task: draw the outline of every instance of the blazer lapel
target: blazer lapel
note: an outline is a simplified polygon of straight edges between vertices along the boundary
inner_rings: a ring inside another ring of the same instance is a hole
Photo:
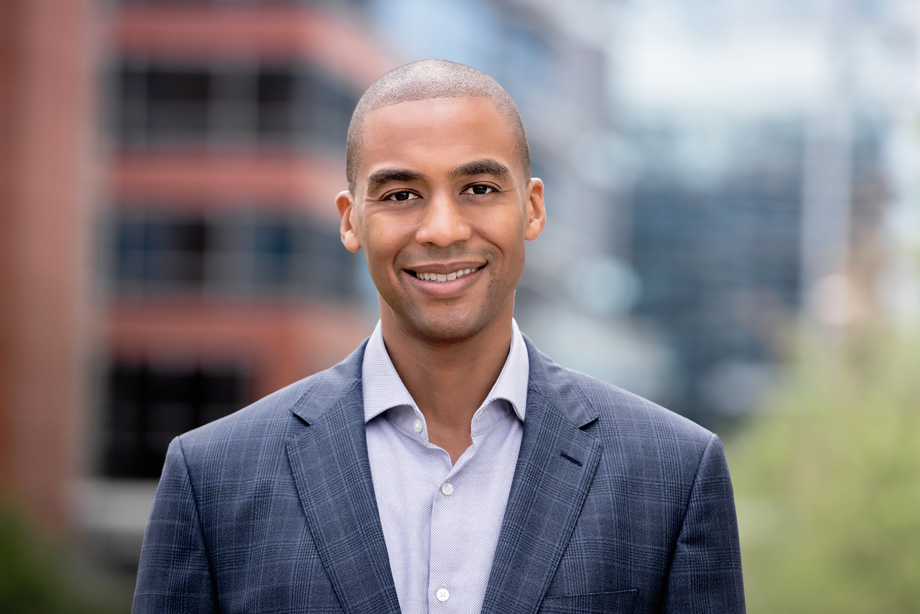
[[[560,368],[539,352],[529,342],[530,378],[522,443],[482,611],[506,614],[536,611],[550,583],[572,533],[601,457],[601,446],[595,439],[580,429],[596,419],[579,389],[573,387]],[[564,413],[556,404],[566,407]]]
[[[308,525],[325,569],[345,612],[398,613],[399,607],[374,494],[365,438],[360,372],[363,346],[339,367],[342,387],[328,385],[299,401],[293,411],[309,424],[287,443],[287,449],[298,493],[308,520]],[[339,399],[332,407],[328,408],[331,399]]]

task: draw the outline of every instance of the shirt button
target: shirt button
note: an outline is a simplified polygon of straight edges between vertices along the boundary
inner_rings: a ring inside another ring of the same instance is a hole
[[[453,485],[449,482],[445,482],[440,489],[442,493],[446,496],[450,496],[454,491]]]
[[[415,432],[420,433],[421,433],[423,429],[423,425],[421,420],[417,419],[416,419],[414,423],[414,428]]]
[[[445,588],[441,587],[436,593],[436,597],[440,602],[445,602],[449,599],[450,595],[449,591]]]

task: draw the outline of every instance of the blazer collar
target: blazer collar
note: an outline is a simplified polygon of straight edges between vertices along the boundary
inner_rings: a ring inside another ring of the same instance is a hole
[[[582,429],[598,419],[598,413],[570,374],[547,358],[525,337],[530,364],[524,434],[482,610],[507,614],[537,611],[571,536],[601,456],[601,444]],[[366,341],[342,363],[316,376],[291,409],[307,426],[292,437],[286,446],[298,492],[323,565],[346,612],[400,612],[373,489],[364,428],[361,368]]]
[[[582,391],[565,369],[561,367],[540,351],[526,335],[522,335],[527,349],[529,362],[528,406],[531,400],[531,392],[564,409],[565,418],[578,428],[583,428],[595,421],[599,415],[597,408],[590,404]],[[345,360],[328,370],[315,375],[316,383],[297,399],[291,411],[308,424],[314,424],[327,411],[337,404],[344,394],[361,393],[362,382],[361,376],[364,354],[368,340],[366,339]]]
[[[598,408],[591,404],[568,370],[558,365],[538,349],[525,334],[524,340],[527,347],[530,365],[530,374],[528,384],[528,393],[533,393],[547,402],[557,411],[563,414],[565,420],[581,430],[599,418]],[[531,399],[528,394],[528,407]]]
[[[525,337],[530,355],[530,374],[526,417],[521,447],[484,601],[482,612],[509,614],[537,611],[570,539],[600,461],[601,445],[596,439],[582,430],[598,418],[598,414],[572,376],[540,352]]]
[[[309,425],[317,423],[323,415],[331,409],[340,406],[343,399],[357,392],[359,401],[364,405],[361,397],[361,369],[368,340],[366,338],[351,354],[338,364],[307,379],[304,391],[291,407],[291,411]]]
[[[307,518],[309,528],[321,560],[344,611],[351,613],[399,613],[399,607],[373,488],[364,427],[361,382],[361,364],[365,346],[364,343],[342,363],[318,375],[292,408],[292,412],[308,424],[288,441],[286,448],[298,494]]]

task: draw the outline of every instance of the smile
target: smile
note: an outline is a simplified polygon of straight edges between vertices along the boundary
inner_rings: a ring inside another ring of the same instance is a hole
[[[419,279],[425,281],[429,281],[438,283],[442,283],[455,280],[463,276],[479,270],[480,266],[476,268],[467,268],[445,274],[437,273],[429,273],[423,272],[419,273],[413,271],[412,274]]]

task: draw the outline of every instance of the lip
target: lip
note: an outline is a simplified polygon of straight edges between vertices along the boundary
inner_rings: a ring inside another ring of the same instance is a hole
[[[479,269],[485,266],[486,263],[481,261],[457,261],[445,263],[431,263],[414,266],[403,267],[407,272],[422,273],[447,274],[466,269]]]
[[[464,293],[477,282],[487,264],[480,262],[471,262],[466,261],[450,263],[434,263],[404,268],[403,271],[410,284],[424,294],[436,298],[444,299],[457,297]],[[474,269],[470,272],[455,279],[441,282],[422,280],[413,273],[448,274],[465,269]]]

